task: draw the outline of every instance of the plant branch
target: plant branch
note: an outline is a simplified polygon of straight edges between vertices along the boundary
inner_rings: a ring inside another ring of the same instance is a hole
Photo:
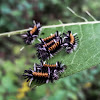
[[[97,21],[93,15],[92,15],[87,11],[85,12],[95,21]]]
[[[12,32],[0,33],[0,36],[8,36],[6,35],[10,36],[11,35],[22,34],[30,30],[31,29],[22,29],[24,30],[12,31]]]
[[[69,7],[66,8],[70,11],[76,16],[82,19],[86,22],[88,22],[88,20],[84,17],[81,16],[77,14]]]
[[[89,22],[81,22],[75,23],[63,24],[55,25],[45,26],[41,27],[41,29],[50,28],[54,28],[59,27],[63,26],[61,27],[66,26],[78,25],[87,24],[93,24],[100,23],[100,21],[91,21]],[[22,34],[30,30],[31,29],[22,29],[24,30],[12,31],[13,32],[0,33],[0,36],[10,36],[11,35]]]

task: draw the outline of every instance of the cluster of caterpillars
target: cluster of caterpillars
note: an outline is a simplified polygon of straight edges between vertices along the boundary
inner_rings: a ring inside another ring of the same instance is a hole
[[[45,64],[44,61],[52,57],[59,51],[64,47],[66,51],[68,54],[74,51],[77,47],[79,40],[76,33],[74,34],[73,35],[71,31],[67,31],[66,33],[60,34],[59,33],[57,30],[54,34],[49,36],[45,38],[44,39],[40,38],[40,43],[36,44],[35,45],[36,49],[37,47],[37,54],[38,58],[42,61],[41,62],[40,64],[35,63],[33,69],[25,70],[23,75],[26,80],[27,78],[27,81],[31,81],[29,83],[29,85],[34,81],[42,83],[54,82],[53,81],[58,79],[60,74],[60,73],[64,72],[65,66],[66,65],[61,64],[59,61],[54,64]],[[29,45],[32,44],[35,39],[36,38],[37,38],[40,33],[40,23],[35,23],[34,27],[24,35],[22,35],[25,43]]]
[[[50,59],[49,58],[54,56],[57,52],[61,50],[62,47],[63,49],[63,46],[66,50],[66,51],[68,54],[74,51],[77,47],[79,40],[77,36],[77,34],[72,34],[72,32],[70,31],[66,32],[68,33],[63,33],[63,35],[61,36],[58,31],[57,32],[50,36],[46,38],[42,39],[40,38],[41,43],[36,44],[35,47],[36,47],[38,52],[37,53],[38,58],[45,61],[46,59]]]
[[[25,70],[23,75],[25,78],[26,80],[27,78],[27,82],[30,81],[29,84],[30,85],[32,81],[35,81],[41,83],[46,83],[51,82],[52,84],[53,81],[58,79],[59,78],[59,74],[64,71],[65,65],[61,64],[60,62],[56,62],[56,64],[53,64],[49,65],[51,64],[46,64],[42,62],[39,64],[35,63],[33,69],[32,71],[32,69],[26,70]]]

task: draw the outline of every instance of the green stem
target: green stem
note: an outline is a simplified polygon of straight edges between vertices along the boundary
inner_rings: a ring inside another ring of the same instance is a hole
[[[100,21],[91,21],[89,22],[83,22],[73,23],[63,24],[55,25],[45,26],[41,27],[41,29],[50,28],[54,28],[59,27],[63,26],[61,27],[65,26],[78,25],[87,24],[91,24],[100,23]],[[13,32],[0,33],[0,36],[8,36],[6,35],[10,36],[11,35],[22,34],[30,30],[31,29],[22,29],[24,30],[12,31]]]
[[[22,29],[24,30],[12,31],[12,32],[0,33],[0,36],[8,36],[6,35],[10,36],[11,35],[22,34],[30,30],[31,29]]]
[[[88,22],[88,20],[84,17],[83,17],[79,15],[75,13],[77,12],[75,12],[69,7],[66,8],[70,11],[76,16],[82,19],[86,22]]]

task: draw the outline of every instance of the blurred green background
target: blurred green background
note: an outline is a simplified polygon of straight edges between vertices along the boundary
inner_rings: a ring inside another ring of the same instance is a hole
[[[73,75],[59,80],[52,84],[51,83],[37,87],[37,88],[30,90],[25,82],[21,76],[24,70],[32,67],[34,63],[35,62],[39,63],[36,58],[36,52],[34,48],[34,45],[30,46],[25,46],[22,40],[20,35],[18,35],[14,36],[0,37],[0,100],[52,100],[100,100],[100,65],[92,67],[92,68]],[[78,18],[71,13],[66,7],[68,6],[71,8],[80,15],[86,18],[90,21],[92,21],[92,19],[84,12],[87,10],[98,20],[100,20],[100,0],[49,0],[2,0],[0,4],[0,33],[28,28],[32,26],[33,25],[32,21],[34,20],[38,21],[43,25],[57,24],[60,20],[65,23],[80,22],[84,20]],[[23,51],[21,49],[24,47]]]

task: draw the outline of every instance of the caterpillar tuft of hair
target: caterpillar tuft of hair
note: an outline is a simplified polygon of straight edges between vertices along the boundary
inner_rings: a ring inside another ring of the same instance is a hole
[[[34,21],[34,26],[30,31],[26,31],[28,32],[24,35],[22,35],[22,37],[24,40],[25,44],[29,45],[33,43],[35,38],[37,38],[39,34],[40,30],[40,26],[41,28],[40,23],[35,23]]]
[[[69,53],[74,52],[72,51],[76,50],[77,46],[79,42],[79,37],[78,39],[77,33],[73,34],[72,33],[71,31],[68,31],[67,34],[63,33],[64,38],[63,39],[63,45],[66,49],[66,52]]]

